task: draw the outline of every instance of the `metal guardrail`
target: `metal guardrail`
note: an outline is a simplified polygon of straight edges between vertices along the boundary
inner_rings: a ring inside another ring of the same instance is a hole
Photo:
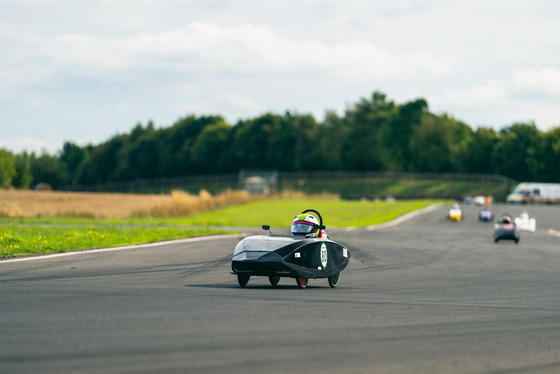
[[[295,172],[274,172],[274,183],[284,180],[311,179],[323,179],[327,180],[338,179],[363,179],[380,178],[403,179],[432,180],[446,180],[479,181],[484,182],[489,181],[510,184],[518,184],[515,180],[504,176],[493,174],[444,173],[393,172],[385,171],[299,171]],[[250,171],[244,170],[239,173],[198,175],[166,178],[145,179],[130,181],[110,182],[95,184],[69,185],[56,188],[56,190],[67,191],[94,192],[115,192],[156,189],[166,189],[188,185],[210,183],[225,183],[238,187],[241,175],[251,175]]]
[[[480,174],[458,173],[431,173],[409,172],[373,171],[311,171],[309,172],[280,172],[278,176],[279,180],[288,179],[357,179],[380,178],[405,179],[428,180],[456,180],[479,181],[489,181],[506,183],[511,184],[518,184],[516,180],[501,175],[493,174]]]
[[[103,192],[126,191],[141,189],[171,188],[175,186],[182,186],[191,184],[214,183],[237,183],[238,174],[221,174],[211,175],[202,175],[175,177],[147,179],[143,179],[131,181],[126,181],[110,182],[94,184],[70,185],[58,187],[56,190],[67,191],[92,192]]]

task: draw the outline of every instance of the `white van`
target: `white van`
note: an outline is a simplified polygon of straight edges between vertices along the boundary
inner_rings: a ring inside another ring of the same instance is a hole
[[[518,184],[506,198],[506,203],[524,203],[533,202],[556,203],[560,203],[560,184],[546,183],[536,183],[527,182]]]

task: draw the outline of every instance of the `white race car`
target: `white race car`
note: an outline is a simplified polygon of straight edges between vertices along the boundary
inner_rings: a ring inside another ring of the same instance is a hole
[[[534,232],[536,229],[536,222],[535,218],[530,218],[528,213],[524,210],[520,215],[520,216],[515,218],[514,221],[521,231],[525,231]]]
[[[483,196],[476,196],[475,195],[474,200],[475,205],[480,206],[482,206],[486,204],[486,198]]]

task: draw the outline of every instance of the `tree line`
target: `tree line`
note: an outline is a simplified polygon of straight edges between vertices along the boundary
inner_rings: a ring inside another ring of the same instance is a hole
[[[55,155],[45,152],[16,154],[0,148],[0,187],[28,188],[40,182],[49,183],[54,189],[61,186],[207,174],[235,173],[242,169],[272,169],[280,171],[317,171],[326,170],[369,171],[396,171],[499,174],[516,180],[547,181],[558,181],[560,177],[558,166],[560,162],[560,126],[543,133],[532,123],[515,123],[498,131],[488,127],[472,128],[467,124],[448,115],[431,113],[425,100],[420,98],[401,104],[388,100],[384,93],[376,91],[368,98],[363,98],[340,114],[328,110],[323,121],[319,123],[311,114],[296,114],[288,112],[281,114],[268,113],[230,125],[220,116],[185,116],[168,127],[157,128],[151,120],[145,125],[138,123],[129,133],[114,135],[102,144],[81,146],[67,140]]]

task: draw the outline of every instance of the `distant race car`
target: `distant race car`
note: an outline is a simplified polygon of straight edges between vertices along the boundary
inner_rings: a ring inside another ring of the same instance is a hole
[[[480,206],[482,206],[486,204],[486,198],[483,196],[476,196],[475,195],[474,200],[475,205]]]
[[[329,285],[334,288],[338,285],[340,272],[348,265],[350,257],[350,251],[344,246],[327,238],[296,236],[284,236],[271,234],[266,236],[262,235],[249,236],[240,241],[235,248],[231,266],[240,286],[245,287],[249,281],[251,276],[267,276],[271,285],[275,288],[281,277],[290,277],[295,279],[299,288],[307,288],[308,279],[323,278],[328,278]],[[314,212],[319,218],[319,230],[324,229],[323,220],[318,211],[308,208],[301,213]],[[270,226],[262,225],[263,230],[270,230]]]
[[[450,210],[449,210],[447,215],[447,219],[455,221],[461,221],[463,218],[463,214],[459,204],[453,204],[453,205]]]
[[[520,216],[515,218],[514,221],[521,231],[535,232],[536,228],[536,219],[534,218],[530,218],[528,213],[524,210],[520,215]]]
[[[495,244],[500,240],[506,239],[507,240],[514,240],[516,244],[520,241],[520,234],[519,227],[515,223],[509,214],[503,214],[494,227],[494,232],[493,237]]]
[[[479,213],[479,220],[482,221],[487,222],[491,222],[493,219],[493,215],[492,211],[488,208],[483,208]]]

